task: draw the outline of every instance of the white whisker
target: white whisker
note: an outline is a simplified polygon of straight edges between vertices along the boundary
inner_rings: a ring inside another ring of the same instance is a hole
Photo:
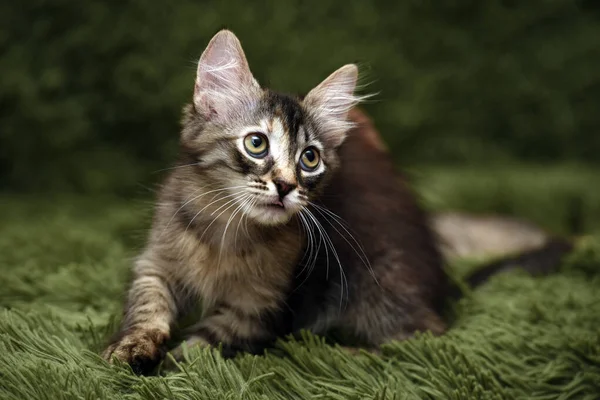
[[[310,226],[310,221],[307,217],[303,215],[302,210],[298,214],[301,220],[302,224],[306,231],[308,235],[309,244],[310,252],[308,262],[297,275],[298,278],[308,267],[308,270],[304,279],[294,290],[294,292],[300,288],[309,278],[313,271],[317,261],[320,248],[321,241],[321,237],[319,237],[319,244],[314,254],[314,258],[311,256],[313,255],[314,243],[316,243],[316,235]]]
[[[176,216],[184,207],[190,203],[199,199],[205,195],[215,192],[220,192],[226,190],[239,188],[243,188],[245,186],[235,186],[213,190],[206,192],[202,193],[199,195],[190,199],[188,198],[175,212],[168,222],[163,230],[159,236],[160,239]],[[194,191],[190,197],[195,195],[199,191],[203,190],[207,187],[203,187]],[[195,218],[199,214],[196,214]],[[188,226],[189,228],[189,223]],[[187,232],[187,227],[186,230]]]
[[[197,166],[201,163],[197,162],[194,162],[196,163],[193,163],[182,165],[175,166],[158,170],[157,170],[152,173],[156,173],[172,170],[189,167],[193,166]]]
[[[361,260],[368,270],[370,274],[378,286],[380,286],[373,269],[363,247],[361,245],[351,232],[341,223],[345,222],[341,217],[327,209],[314,203],[309,202],[323,217],[330,225],[350,246]],[[346,233],[354,242],[361,252],[360,254],[353,244],[326,218],[327,216],[323,212],[327,213]]]
[[[308,241],[307,245],[305,249],[301,261],[300,259],[300,264],[304,264],[304,262],[308,255],[308,259],[310,260],[310,256],[312,255],[312,238],[311,234],[305,224],[303,220],[303,217],[300,210],[300,213],[297,214],[297,218],[303,231],[305,234]],[[305,264],[304,268],[299,272],[297,276],[301,274],[306,266]],[[309,254],[308,254],[310,249],[311,253]]]
[[[243,203],[242,215],[238,221],[238,224],[235,232],[234,243],[234,248],[237,253],[237,238],[240,227],[241,226],[244,219],[247,218],[248,213],[247,212],[252,206],[253,201],[254,201],[251,196],[250,197],[246,199]],[[246,232],[246,238],[250,237],[249,236],[247,229]]]
[[[219,213],[205,229],[202,234],[199,240],[201,243],[204,236],[204,235],[216,220],[224,213],[229,209],[235,205],[235,201],[239,199],[238,197],[228,201],[218,209],[215,212],[225,206],[228,205],[224,210]],[[214,213],[214,211],[211,215],[211,217]],[[229,204],[232,203],[234,204]]]
[[[218,264],[220,264],[221,257],[222,253],[222,250],[225,244],[226,234],[229,226],[231,222],[243,207],[245,200],[247,200],[250,195],[249,194],[244,194],[241,198],[237,198],[241,201],[241,203],[231,214],[225,226],[222,237],[221,242],[219,247],[219,251]]]
[[[309,265],[312,260],[313,250],[313,233],[301,210],[297,215],[298,215],[302,227],[306,234],[306,237],[308,241],[307,246],[304,253],[301,261],[299,263],[303,264],[306,258],[308,261],[298,273],[297,276],[300,276]]]
[[[246,237],[249,237],[250,235],[248,229],[248,214],[247,215],[246,213],[245,218],[246,216],[244,229],[245,231]],[[257,199],[253,199],[251,204],[249,204],[248,209],[252,209],[256,204],[258,201]]]
[[[319,230],[325,241],[326,247],[327,250],[327,243],[331,248],[332,254],[333,254],[339,266],[341,275],[340,276],[340,312],[341,312],[344,299],[344,291],[346,296],[346,300],[348,300],[349,293],[348,292],[348,285],[345,273],[338,255],[334,245],[326,231],[318,221],[318,220],[307,208],[305,210],[311,218]],[[347,288],[344,290],[344,285]]]
[[[230,197],[238,195],[244,191],[240,191],[235,193],[219,197],[217,200],[212,201],[199,210],[190,221],[187,226],[185,232],[187,232],[187,231],[194,221],[205,209],[209,207],[213,204]],[[229,200],[214,211],[211,215],[212,216],[215,212],[219,210],[223,207],[231,202],[231,200]]]

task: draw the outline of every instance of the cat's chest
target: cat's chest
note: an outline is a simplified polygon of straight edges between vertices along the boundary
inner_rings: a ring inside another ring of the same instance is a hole
[[[199,244],[193,251],[189,252],[185,269],[185,280],[188,286],[201,297],[206,304],[215,304],[224,302],[242,309],[256,309],[275,308],[279,306],[292,282],[294,272],[301,248],[301,240],[295,235],[283,234],[279,237],[267,243],[258,242],[251,246],[240,248],[222,248]]]

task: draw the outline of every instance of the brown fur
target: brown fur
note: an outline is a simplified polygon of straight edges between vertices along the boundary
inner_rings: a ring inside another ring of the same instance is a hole
[[[429,228],[425,216],[410,189],[395,170],[392,160],[378,140],[379,134],[367,116],[360,109],[355,109],[349,114],[356,127],[349,132],[346,141],[339,150],[341,166],[323,196],[322,201],[325,207],[338,215],[345,221],[359,241],[371,263],[372,275],[354,250],[348,248],[347,242],[332,229],[331,236],[336,248],[342,249],[344,267],[350,274],[350,297],[346,311],[339,317],[339,324],[357,335],[371,345],[377,345],[389,340],[406,338],[416,331],[430,331],[440,334],[446,329],[437,312],[446,290],[446,276],[442,267],[443,262],[436,246],[433,234]],[[339,194],[349,194],[350,201]]]

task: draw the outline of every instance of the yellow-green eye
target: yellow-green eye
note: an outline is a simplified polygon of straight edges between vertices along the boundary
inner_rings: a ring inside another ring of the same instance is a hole
[[[305,150],[302,154],[300,161],[300,165],[302,169],[309,172],[315,170],[319,166],[320,162],[320,158],[318,150],[316,148],[310,147]]]
[[[262,158],[266,156],[268,152],[268,141],[266,137],[262,134],[258,133],[251,133],[245,137],[244,142],[244,146],[248,154],[253,157],[258,158]]]

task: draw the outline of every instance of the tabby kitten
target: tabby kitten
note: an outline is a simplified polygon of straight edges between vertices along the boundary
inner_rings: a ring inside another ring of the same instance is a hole
[[[201,300],[203,317],[194,327],[190,340],[211,345],[222,343],[227,349],[255,351],[292,328],[290,304],[292,293],[297,297],[298,276],[308,237],[314,242],[322,234],[313,227],[319,222],[306,206],[318,198],[339,165],[338,150],[352,124],[347,114],[359,99],[354,94],[357,78],[356,65],[343,66],[305,96],[303,100],[261,88],[252,75],[238,39],[230,31],[220,31],[210,42],[199,60],[192,104],[185,107],[181,137],[179,165],[167,179],[159,195],[152,228],[146,247],[135,263],[134,273],[119,333],[103,354],[106,359],[116,357],[142,372],[154,366],[164,354],[165,345],[177,320]],[[326,268],[317,263],[317,248],[311,254],[313,270]],[[320,318],[314,318],[313,325],[330,325]],[[318,310],[301,310],[317,314]]]
[[[259,352],[279,336],[305,329],[321,334],[340,329],[371,348],[391,339],[403,339],[418,331],[444,332],[445,325],[438,312],[447,293],[447,279],[436,241],[415,198],[398,175],[372,124],[355,106],[360,99],[354,94],[358,68],[350,64],[338,69],[302,99],[261,88],[252,75],[238,39],[230,31],[221,31],[213,38],[199,60],[192,104],[185,107],[180,144],[180,159],[160,191],[152,227],[146,247],[136,261],[120,330],[103,354],[106,360],[117,358],[131,365],[136,372],[148,372],[161,360],[178,320],[201,302],[203,317],[188,330],[187,341],[208,345],[222,344],[226,352],[246,351]]]

